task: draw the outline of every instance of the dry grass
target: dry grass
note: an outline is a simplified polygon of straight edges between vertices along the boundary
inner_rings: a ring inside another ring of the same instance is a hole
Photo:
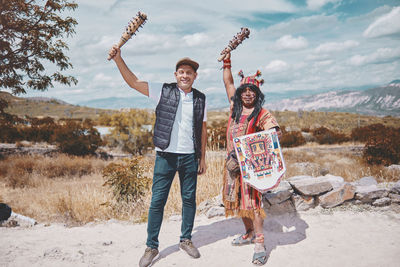
[[[361,156],[363,145],[361,144],[349,143],[341,145],[316,145],[314,142],[301,147],[291,148],[284,149],[284,156],[287,169],[285,177],[289,177],[297,175],[310,175],[315,177],[327,173],[338,176],[343,177],[345,181],[350,182],[358,180],[363,177],[368,176],[374,176],[378,182],[392,182],[400,179],[400,171],[391,170],[382,166],[372,166],[365,163]]]
[[[38,155],[10,156],[0,162],[0,180],[2,180],[9,186],[14,188],[19,187],[35,187],[42,177],[48,178],[65,177],[71,177],[87,175],[102,170],[105,164],[102,160],[89,157],[82,157],[70,156],[63,154],[61,154],[54,157],[50,157]]]
[[[85,159],[93,162],[91,166],[98,166],[93,173],[80,176],[78,174],[52,178],[46,177],[46,172],[38,173],[34,171],[28,175],[32,185],[12,188],[5,179],[0,179],[0,200],[10,205],[15,212],[34,218],[40,222],[61,222],[73,225],[96,221],[102,221],[110,219],[126,220],[134,222],[141,222],[146,220],[151,197],[149,192],[138,204],[117,204],[113,201],[113,197],[110,188],[103,186],[104,180],[100,172],[101,166],[105,166],[108,162],[98,163],[98,159]],[[343,146],[306,144],[306,146],[284,150],[284,156],[287,167],[286,177],[297,175],[306,175],[319,176],[322,169],[328,170],[330,174],[341,176],[347,181],[353,181],[365,176],[375,176],[379,182],[388,181],[397,181],[400,177],[400,172],[377,166],[371,167],[362,163],[359,155],[352,150],[358,144],[348,144]],[[225,153],[224,151],[207,151],[207,174],[198,177],[197,198],[197,204],[220,194],[222,186],[222,175]],[[173,183],[165,209],[165,216],[168,217],[174,214],[181,214],[181,202],[178,176]],[[54,162],[64,162],[69,160],[60,155],[56,158],[46,159],[34,156],[25,158],[26,166],[21,162],[16,165],[32,170],[32,161],[46,169],[45,162],[50,165]],[[154,154],[144,158],[145,164],[154,165]],[[148,171],[148,176],[152,177],[152,166]],[[0,165],[4,169],[4,161],[0,161]],[[79,166],[79,162],[74,162]]]
[[[0,199],[10,205],[15,212],[34,218],[40,222],[63,222],[69,225],[83,224],[88,222],[112,219],[127,220],[137,222],[147,220],[147,214],[152,194],[147,194],[138,204],[116,204],[113,200],[113,196],[110,188],[103,186],[104,180],[100,172],[101,168],[96,169],[92,174],[80,176],[76,175],[70,175],[54,178],[50,178],[45,175],[45,171],[31,173],[33,162],[41,165],[43,170],[47,170],[46,163],[50,165],[54,162],[61,162],[66,159],[64,155],[60,155],[49,161],[43,157],[27,156],[21,158],[13,157],[18,163],[19,169],[22,173],[21,162],[26,161],[27,172],[24,174],[29,178],[19,179],[19,183],[26,182],[24,186],[14,187],[5,179],[0,179]],[[209,152],[208,157],[208,169],[207,174],[198,177],[197,204],[220,193],[222,182],[219,173],[222,169],[223,163],[223,152]],[[175,177],[165,209],[165,217],[180,213],[181,203],[178,177]],[[8,172],[16,165],[4,167],[12,161],[0,161],[0,166]],[[146,164],[154,165],[154,157],[146,157]],[[92,159],[94,165],[104,165],[108,162],[99,163],[97,159]],[[152,178],[152,167],[147,173]]]

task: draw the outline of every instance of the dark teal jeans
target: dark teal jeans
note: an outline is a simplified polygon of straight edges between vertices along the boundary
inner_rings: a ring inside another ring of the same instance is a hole
[[[177,171],[179,175],[182,203],[182,219],[180,240],[187,239],[191,239],[191,235],[193,227],[196,208],[196,190],[197,182],[198,160],[195,154],[181,154],[162,152],[157,152],[154,169],[151,204],[149,210],[147,230],[148,235],[146,245],[152,248],[158,248],[159,244],[158,238],[163,218],[164,207],[166,203],[172,182]]]

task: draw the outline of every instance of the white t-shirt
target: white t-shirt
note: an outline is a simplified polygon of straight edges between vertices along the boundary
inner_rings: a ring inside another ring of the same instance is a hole
[[[185,154],[194,153],[193,130],[193,92],[186,94],[182,89],[178,88],[180,92],[180,98],[171,134],[170,145],[164,150],[159,149],[161,148],[156,147],[156,151],[161,151],[175,153]],[[159,83],[149,83],[149,97],[153,100],[158,104],[161,94],[163,84]],[[207,122],[207,103],[205,100],[204,115],[203,122]]]

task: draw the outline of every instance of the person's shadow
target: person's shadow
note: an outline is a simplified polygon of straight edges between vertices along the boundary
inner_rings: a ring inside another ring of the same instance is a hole
[[[298,243],[306,238],[306,229],[308,228],[308,224],[303,220],[299,216],[296,212],[291,212],[279,215],[269,215],[264,221],[265,244],[267,251],[267,260],[272,252],[277,246],[279,246]],[[215,222],[208,225],[195,227],[193,232],[192,239],[195,245],[199,248],[229,237],[233,237],[244,232],[244,227],[241,218],[231,218],[224,220]],[[160,252],[160,256],[157,261],[175,252],[179,251],[178,244],[167,247]]]

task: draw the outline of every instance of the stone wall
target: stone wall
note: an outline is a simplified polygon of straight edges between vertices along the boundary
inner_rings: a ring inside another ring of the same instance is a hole
[[[374,177],[364,177],[357,181],[351,183],[345,182],[342,177],[332,175],[328,175],[316,177],[308,176],[294,176],[282,181],[278,187],[263,195],[263,203],[267,214],[272,215],[278,215],[290,212],[305,211],[319,206],[325,209],[327,209],[342,205],[370,205],[376,207],[380,207],[392,205],[400,206],[400,181],[389,183],[378,183]],[[208,200],[200,204],[198,208],[200,212],[205,213],[209,218],[224,215],[224,209],[220,195],[214,199]]]

